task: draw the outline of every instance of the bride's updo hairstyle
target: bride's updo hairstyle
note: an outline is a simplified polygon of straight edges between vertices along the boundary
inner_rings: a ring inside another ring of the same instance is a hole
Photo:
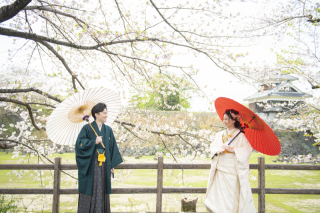
[[[235,121],[234,125],[235,125],[236,128],[240,129],[241,127],[239,113],[238,111],[231,109],[227,109],[224,114],[225,114],[231,119]]]

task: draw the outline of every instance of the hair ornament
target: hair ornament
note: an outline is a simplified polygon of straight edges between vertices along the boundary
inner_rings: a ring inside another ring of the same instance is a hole
[[[231,113],[232,118],[237,121],[240,121],[240,115],[237,115],[233,113]]]

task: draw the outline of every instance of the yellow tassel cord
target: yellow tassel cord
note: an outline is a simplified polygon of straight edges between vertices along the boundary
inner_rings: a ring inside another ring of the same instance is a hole
[[[224,153],[231,153],[233,152],[229,152],[228,150],[225,150]],[[233,147],[229,147],[232,149],[233,149]]]
[[[102,162],[105,162],[106,158],[104,154],[105,153],[104,151],[101,155],[99,152],[100,151],[97,151],[99,155],[98,156],[99,166],[102,166]]]
[[[227,139],[230,138],[234,135],[233,134],[229,134],[228,136],[227,131],[225,131],[225,132],[222,136],[223,143],[225,143],[229,140]],[[224,153],[231,153],[233,152],[229,152],[228,150],[225,150]],[[236,131],[234,130],[230,133],[234,133]],[[233,149],[233,147],[229,147],[232,149]]]

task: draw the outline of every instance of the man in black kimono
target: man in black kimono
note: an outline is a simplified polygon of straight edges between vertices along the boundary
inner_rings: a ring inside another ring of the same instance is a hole
[[[91,113],[95,120],[91,124],[98,135],[98,138],[88,123],[85,125],[80,132],[75,145],[76,159],[78,170],[78,188],[79,192],[78,209],[78,213],[110,213],[110,206],[111,182],[111,175],[114,171],[114,167],[123,162],[122,158],[119,152],[115,138],[112,129],[103,123],[107,120],[107,106],[103,103],[98,103],[92,108]],[[105,147],[104,149],[101,144],[102,142]]]

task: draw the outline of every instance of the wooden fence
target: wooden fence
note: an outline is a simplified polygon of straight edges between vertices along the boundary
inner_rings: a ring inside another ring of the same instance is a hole
[[[163,157],[158,157],[158,163],[141,163],[129,164],[127,163],[118,165],[115,169],[157,169],[157,187],[135,188],[112,188],[112,194],[145,194],[156,193],[156,212],[159,213],[162,211],[162,193],[206,193],[206,187],[188,187],[184,188],[178,187],[163,187],[163,169],[210,169],[211,164],[163,164]],[[0,188],[0,194],[53,194],[53,201],[52,212],[59,213],[60,194],[79,194],[77,189],[60,189],[61,170],[77,170],[77,166],[74,164],[61,164],[61,158],[56,156],[54,165],[46,164],[0,164],[0,170],[14,170],[18,169],[29,170],[54,170],[54,189],[40,188],[35,189],[29,188],[30,189],[20,188]],[[265,164],[265,160],[264,157],[258,157],[258,164],[250,164],[250,169],[258,169],[258,188],[252,188],[252,193],[258,194],[258,213],[265,213],[265,194],[320,194],[320,189],[302,189],[280,188],[265,188],[265,169],[280,170],[320,170],[320,165],[298,165],[276,164]]]

